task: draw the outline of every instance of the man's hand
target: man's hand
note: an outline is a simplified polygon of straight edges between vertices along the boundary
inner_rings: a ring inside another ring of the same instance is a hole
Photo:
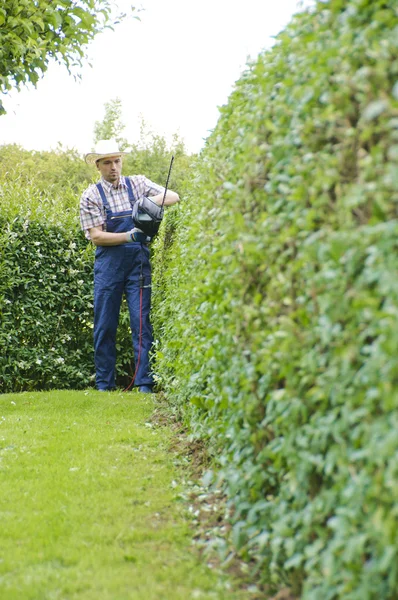
[[[148,236],[141,230],[137,228],[133,228],[131,231],[127,232],[127,238],[129,242],[133,242],[146,243],[151,241],[151,238]]]

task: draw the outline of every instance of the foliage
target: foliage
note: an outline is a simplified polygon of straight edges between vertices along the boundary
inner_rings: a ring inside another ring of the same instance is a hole
[[[128,144],[126,139],[122,137],[122,133],[125,128],[125,126],[122,121],[122,105],[120,97],[105,103],[105,115],[103,121],[96,121],[94,128],[94,144],[100,140],[106,140],[114,138],[118,142],[120,150],[124,150],[127,148]]]
[[[92,316],[93,298],[93,247],[88,244],[79,228],[77,205],[78,199],[72,195],[68,198],[38,191],[33,185],[21,187],[16,182],[0,186],[0,323],[0,392],[41,389],[66,388],[79,389],[93,384]],[[120,330],[117,343],[119,386],[128,382],[127,374],[132,372],[130,333],[127,326]]]
[[[81,66],[84,56],[84,48],[97,34],[127,15],[113,15],[113,3],[109,0],[59,0],[50,3],[46,0],[3,0],[0,10],[0,94],[4,94],[15,86],[18,90],[22,84],[29,82],[36,85],[41,75],[47,70],[50,59],[65,64],[70,72],[75,66]],[[0,101],[0,115],[6,111]]]
[[[169,143],[163,135],[154,133],[148,126],[144,120],[141,120],[140,137],[139,142],[129,145],[130,154],[124,158],[124,173],[131,173],[144,174],[153,181],[161,185],[165,185],[170,164],[171,156],[175,155],[175,161],[173,167],[169,184],[169,188],[181,193],[185,182],[189,175],[191,165],[195,155],[188,155],[183,140],[178,133],[174,134]]]
[[[225,488],[235,512],[231,540],[246,559],[255,559],[264,579],[279,587],[286,584],[305,600],[393,600],[398,589],[397,490],[398,306],[398,36],[398,8],[392,0],[328,0],[297,16],[278,37],[275,46],[247,68],[234,90],[196,166],[180,212],[170,213],[157,248],[159,279],[164,286],[157,291],[154,321],[157,337],[157,374],[169,397],[200,436],[207,438],[216,459],[214,480]]]
[[[64,148],[61,144],[53,151],[29,151],[16,144],[0,145],[0,186],[6,189],[15,188],[15,199],[18,199],[17,190],[28,190],[30,186],[47,197],[52,195],[56,202],[61,201],[64,208],[71,207],[75,210],[81,193],[87,186],[98,179],[98,172],[96,168],[86,164],[77,150]],[[169,144],[163,136],[149,132],[144,126],[139,142],[135,144],[128,144],[130,154],[126,155],[123,162],[123,174],[144,174],[154,181],[164,185],[166,180],[171,157],[173,153],[176,157],[170,182],[171,188],[178,191],[182,189],[182,186],[194,157],[187,154],[183,140],[176,133]],[[19,203],[11,199],[7,211],[18,214],[20,207]]]
[[[86,387],[93,371],[91,323],[92,317],[91,263],[81,236],[77,236],[73,230],[65,232],[59,227],[21,217],[8,224],[3,220],[0,238],[0,309],[1,319],[0,342],[1,353],[0,366],[0,391],[20,391],[25,389],[78,388]]]
[[[76,200],[76,195],[80,193],[82,189],[91,183],[95,174],[90,166],[85,163],[75,149],[64,149],[61,144],[54,151],[29,151],[16,144],[0,145],[0,185],[19,187],[20,191],[33,185],[36,190],[49,195],[50,190],[58,199],[65,197],[64,204],[69,205],[69,200],[72,195]],[[12,202],[10,208],[15,207],[18,211],[18,204]]]

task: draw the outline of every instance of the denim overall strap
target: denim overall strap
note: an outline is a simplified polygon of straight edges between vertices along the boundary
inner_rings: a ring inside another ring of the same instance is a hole
[[[103,188],[101,184],[102,183],[97,183],[96,186],[100,194],[103,204],[107,211],[109,210],[111,213],[111,210],[108,202]]]
[[[136,200],[135,199],[134,193],[132,187],[131,181],[130,181],[129,177],[124,177],[124,178],[128,191],[129,198],[131,206],[133,206]]]

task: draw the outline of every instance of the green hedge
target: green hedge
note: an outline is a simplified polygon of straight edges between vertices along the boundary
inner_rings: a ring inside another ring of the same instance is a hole
[[[90,264],[81,239],[75,239],[58,228],[20,219],[7,226],[4,222],[0,238],[0,302],[1,320],[0,341],[1,353],[0,364],[1,392],[31,389],[69,388],[81,388],[89,383],[92,371],[91,314],[92,301]]]
[[[275,588],[287,585],[305,600],[377,600],[397,598],[398,580],[398,361],[398,6],[393,0],[334,0],[318,2],[314,9],[298,15],[278,38],[273,50],[265,52],[242,75],[200,157],[181,210],[170,218],[157,245],[156,276],[165,286],[157,291],[154,318],[158,339],[157,372],[172,404],[186,417],[196,434],[206,438],[216,458],[214,480],[225,487],[233,512],[232,541],[244,557],[255,560],[265,580]]]
[[[61,388],[78,389],[94,385],[94,368],[92,332],[93,314],[93,271],[94,249],[85,239],[79,228],[77,198],[70,193],[60,196],[47,195],[33,186],[19,186],[18,181],[13,184],[9,182],[0,187],[0,393]],[[133,369],[128,313],[124,305],[121,315],[117,341],[118,357],[117,362],[118,384],[122,386],[129,382]]]

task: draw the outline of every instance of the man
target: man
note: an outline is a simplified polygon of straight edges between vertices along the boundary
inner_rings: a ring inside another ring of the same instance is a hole
[[[99,183],[90,185],[82,194],[80,205],[80,221],[86,236],[96,247],[94,271],[94,346],[97,390],[104,391],[115,389],[116,334],[122,297],[125,292],[129,310],[132,339],[136,368],[134,384],[143,393],[152,393],[154,381],[149,366],[149,354],[153,340],[149,315],[151,298],[151,269],[146,235],[135,228],[132,218],[132,206],[145,195],[158,205],[162,203],[165,189],[141,175],[125,177],[121,176],[123,155],[114,139],[98,141],[94,152],[87,154],[84,160],[89,164],[95,164],[101,176]],[[171,205],[179,201],[178,193],[167,190],[164,206]]]

